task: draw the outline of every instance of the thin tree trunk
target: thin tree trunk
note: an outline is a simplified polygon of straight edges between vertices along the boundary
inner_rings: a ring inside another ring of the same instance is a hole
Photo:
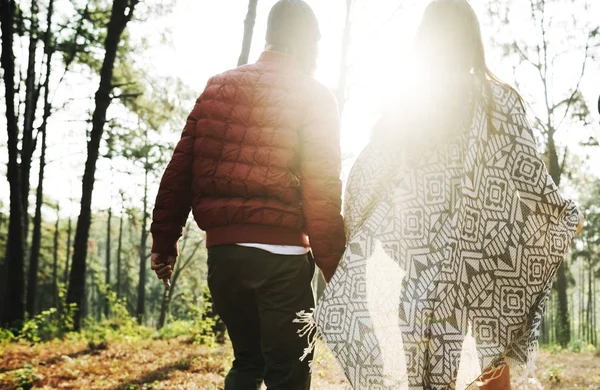
[[[569,307],[574,308],[575,306],[575,293],[574,291],[567,297],[569,298],[568,301]],[[575,322],[575,317],[576,316],[572,315],[569,317],[570,329],[575,329],[575,325],[574,320]]]
[[[66,256],[65,269],[63,283],[65,283],[65,287],[67,287],[68,283],[69,271],[69,267],[71,260],[71,250],[72,228],[72,220],[71,216],[69,216],[67,232],[67,248]]]
[[[26,306],[27,312],[31,317],[36,313],[35,310],[37,294],[38,275],[41,240],[41,225],[42,221],[41,210],[43,202],[43,182],[45,166],[46,138],[46,129],[41,129],[42,135],[42,140],[40,161],[39,165],[38,184],[36,191],[36,202],[32,240],[32,244],[30,254],[29,271],[27,287],[27,297]]]
[[[556,341],[556,331],[555,333],[556,322],[555,320],[556,312],[554,309],[554,292],[550,292],[550,305],[548,305],[548,312],[550,315],[550,321],[548,322],[550,326],[549,328],[550,332],[550,344],[554,344]]]
[[[15,99],[15,59],[13,50],[14,18],[15,2],[10,0],[0,0],[0,21],[2,36],[2,53],[0,59],[4,79],[8,141],[7,142],[8,155],[7,174],[10,190],[10,206],[9,229],[7,242],[6,257],[2,274],[4,280],[0,280],[0,286],[2,299],[0,299],[0,324],[12,324],[21,322],[24,318],[25,312],[24,297],[25,293],[24,272],[24,217],[23,204],[21,200],[21,175],[18,160],[18,145],[19,133],[16,114]]]
[[[119,232],[117,252],[117,270],[116,293],[118,299],[121,295],[121,265],[122,247],[123,227],[123,223],[124,219],[123,216],[123,212],[121,212],[119,224]]]
[[[181,274],[193,260],[197,251],[203,243],[199,241],[191,254],[185,261],[179,260],[174,271],[172,279],[170,288],[165,288],[161,305],[161,309],[157,327],[159,330],[163,327],[166,321],[166,317],[169,311],[170,304],[179,278]],[[184,252],[187,241],[189,237],[189,228],[186,228],[186,232],[181,251],[181,255]]]
[[[26,78],[25,105],[21,157],[21,199],[23,203],[23,210],[25,214],[24,223],[24,229],[25,239],[27,239],[29,221],[28,212],[30,185],[30,175],[33,153],[35,149],[35,144],[33,136],[33,125],[37,108],[38,94],[36,90],[36,58],[38,34],[38,7],[37,0],[31,0],[31,30],[29,33],[29,43],[27,73]]]
[[[145,309],[145,293],[146,271],[146,255],[147,233],[147,223],[148,215],[147,211],[148,203],[148,171],[147,156],[146,159],[144,179],[143,214],[141,238],[140,243],[140,264],[138,286],[137,320],[139,324],[143,324]]]
[[[255,26],[257,11],[257,6],[258,0],[249,0],[247,13],[246,18],[244,22],[244,33],[241,53],[238,62],[238,66],[244,65],[248,63],[252,42],[254,28]]]
[[[566,263],[567,262],[563,261],[557,271],[557,277],[556,288],[558,296],[556,334],[557,341],[561,346],[566,347],[570,341],[570,325],[567,294]],[[562,170],[560,166],[558,154],[556,148],[554,137],[555,131],[551,122],[547,124],[548,130],[547,148],[548,158],[548,172],[557,186],[560,184]]]
[[[587,334],[588,332],[588,343],[593,343],[593,334],[594,330],[592,316],[593,291],[592,286],[593,271],[591,261],[591,255],[588,259],[588,292],[587,304],[586,317],[586,325],[588,329]]]
[[[107,290],[107,295],[110,289],[111,277],[111,231],[112,209],[112,205],[108,211],[107,227],[106,244],[106,269],[105,282]],[[104,313],[105,317],[109,317],[109,303],[108,298],[105,298]]]
[[[52,285],[53,293],[52,297],[53,301],[53,307],[58,308],[58,254],[59,238],[60,230],[59,232],[60,222],[60,207],[61,206],[57,205],[57,218],[55,226],[54,238],[53,247],[53,260]]]
[[[583,264],[583,258],[579,255],[579,281],[580,279],[579,288],[579,303],[578,307],[579,311],[578,316],[579,321],[578,328],[578,338],[583,340],[583,311],[584,291],[584,287]]]
[[[107,111],[111,101],[112,79],[118,47],[122,34],[127,24],[131,20],[137,0],[114,0],[105,40],[105,55],[100,73],[100,82],[98,90],[95,95],[95,108],[92,120],[92,128],[87,148],[87,158],[82,183],[82,190],[81,207],[75,234],[74,251],[67,297],[67,302],[76,304],[78,308],[74,316],[74,326],[76,330],[81,329],[82,311],[85,295],[85,284],[87,247],[91,222],[91,207],[95,178],[96,165],[99,155],[99,149],[105,125]]]
[[[4,238],[3,237],[3,229],[5,220],[5,216],[4,214],[0,212],[0,239]],[[1,270],[4,264],[4,259],[2,259],[2,261],[0,264],[0,270]],[[0,312],[0,316],[1,318],[1,314]]]
[[[43,186],[46,162],[47,134],[47,123],[51,113],[51,104],[49,98],[49,89],[50,77],[52,68],[51,63],[54,50],[51,43],[52,33],[51,26],[54,7],[54,0],[50,0],[48,5],[47,24],[47,28],[44,38],[44,49],[46,56],[46,63],[44,87],[44,108],[42,124],[40,130],[42,137],[41,152],[39,165],[38,184],[36,191],[36,202],[30,258],[27,300],[27,311],[31,317],[35,312],[35,307],[37,296],[38,273],[41,242],[41,227],[42,219],[41,210],[43,203]],[[55,243],[53,278],[54,298],[57,294],[56,287],[56,264],[57,258],[56,253],[57,243]],[[59,218],[57,215],[57,227]],[[56,301],[54,301],[54,307],[56,307]]]
[[[352,23],[351,16],[353,0],[346,0],[346,13],[344,31],[342,41],[342,48],[340,64],[340,76],[338,86],[336,93],[340,113],[344,113],[343,112],[347,98],[347,83],[349,67],[348,64],[348,56],[351,40]]]
[[[561,346],[566,347],[570,341],[570,325],[568,308],[567,289],[567,283],[565,271],[565,263],[564,260],[559,269],[556,285],[557,287],[557,295],[558,299],[557,306],[555,330],[556,334],[556,340]]]
[[[598,328],[597,330],[598,322],[598,318],[596,314],[596,302],[598,298],[598,292],[596,289],[596,276],[595,272],[592,276],[593,279],[592,284],[593,295],[592,296],[592,316],[593,320],[592,325],[594,329],[594,345],[596,346],[596,350],[598,350]]]

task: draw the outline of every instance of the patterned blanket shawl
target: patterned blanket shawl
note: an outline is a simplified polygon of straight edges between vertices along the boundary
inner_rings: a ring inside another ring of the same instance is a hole
[[[543,311],[557,270],[569,247],[578,223],[578,212],[574,204],[561,196],[537,153],[535,141],[519,97],[514,91],[499,85],[492,85],[494,107],[489,116],[485,99],[473,103],[473,115],[459,137],[430,153],[417,164],[398,164],[398,159],[383,152],[373,143],[362,152],[350,175],[346,196],[345,216],[349,235],[348,249],[314,313],[314,319],[321,335],[337,359],[355,389],[464,389],[484,372],[503,364],[508,364],[514,377],[533,360]]]

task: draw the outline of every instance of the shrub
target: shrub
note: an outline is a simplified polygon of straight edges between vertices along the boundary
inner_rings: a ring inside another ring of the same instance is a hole
[[[213,346],[224,343],[226,338],[226,329],[224,324],[212,308],[212,300],[210,295],[210,291],[206,285],[203,292],[203,298],[202,305],[198,306],[194,301],[187,298],[188,314],[194,321],[194,326],[192,330],[192,337],[191,341],[196,344],[200,344],[209,346]],[[181,299],[187,299],[185,297]]]
[[[59,308],[51,308],[25,321],[17,337],[12,339],[22,340],[36,343],[38,342],[49,341],[56,338],[60,338],[73,330],[74,324],[74,313],[76,309],[76,304],[66,304],[66,289],[62,285],[59,291]]]
[[[549,382],[557,384],[561,382],[560,376],[561,372],[565,369],[565,365],[552,365],[549,369],[546,374]]]
[[[14,334],[11,330],[7,329],[0,328],[0,343],[9,342],[14,341],[16,338]]]
[[[155,338],[164,339],[171,339],[182,336],[189,336],[192,332],[194,328],[194,321],[186,320],[176,320],[168,323],[157,332]]]
[[[583,347],[584,343],[580,340],[572,340],[574,341],[570,341],[567,347],[568,350],[572,352],[580,352]]]

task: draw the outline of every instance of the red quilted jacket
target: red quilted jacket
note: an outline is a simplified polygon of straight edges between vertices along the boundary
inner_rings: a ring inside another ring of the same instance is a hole
[[[327,280],[331,277],[343,253],[346,241],[341,213],[341,161],[337,104],[331,92],[300,70],[292,57],[276,52],[268,51],[263,53],[258,62],[226,72],[211,79],[189,116],[180,141],[163,176],[156,201],[151,229],[153,236],[153,252],[168,255],[177,255],[177,244],[191,207],[196,223],[206,232],[207,246],[242,243],[255,243],[311,247],[317,264]]]

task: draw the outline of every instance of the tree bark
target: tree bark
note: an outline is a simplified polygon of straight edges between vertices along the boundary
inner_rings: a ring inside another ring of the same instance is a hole
[[[31,316],[35,315],[35,311],[37,292],[38,276],[39,260],[41,241],[41,225],[42,221],[41,210],[43,202],[43,182],[45,163],[46,141],[46,131],[42,128],[42,140],[39,172],[38,179],[38,185],[36,191],[36,201],[35,214],[33,222],[34,224],[32,238],[32,242],[30,254],[29,271],[27,287],[27,298],[26,305],[27,313]]]
[[[19,149],[18,151],[19,131],[17,121],[15,102],[15,59],[13,49],[14,27],[13,29],[15,2],[10,0],[0,0],[0,21],[2,36],[2,53],[0,59],[4,79],[8,141],[7,142],[8,155],[7,174],[10,190],[10,207],[9,228],[6,253],[6,259],[4,263],[3,279],[0,287],[2,299],[0,299],[0,324],[13,324],[21,322],[24,318],[25,311],[24,298],[25,291],[24,274],[24,215],[23,204],[21,200],[21,175],[18,161]]]
[[[105,282],[107,290],[107,295],[110,289],[111,277],[111,231],[112,209],[112,205],[108,211],[107,225],[106,246],[106,269]],[[104,304],[104,314],[108,319],[109,313],[109,302],[106,296]]]
[[[63,283],[65,283],[65,287],[69,286],[68,285],[69,270],[69,266],[71,261],[71,250],[72,228],[72,220],[71,216],[69,216],[67,232],[67,240],[66,257],[65,270],[64,274]]]
[[[21,199],[23,203],[23,211],[25,215],[24,222],[24,229],[25,239],[27,239],[29,222],[28,211],[30,187],[30,175],[33,153],[35,149],[35,144],[33,136],[33,125],[37,108],[38,94],[36,90],[36,58],[38,34],[38,7],[37,0],[31,0],[31,29],[29,33],[29,38],[28,61],[25,85],[25,105],[22,142],[21,155]]]
[[[570,324],[568,308],[567,287],[567,282],[565,270],[565,262],[563,261],[557,272],[557,280],[556,285],[558,300],[556,308],[556,315],[557,323],[555,324],[556,340],[561,346],[566,347],[570,340]]]
[[[255,26],[257,10],[257,6],[258,0],[249,0],[247,13],[246,18],[244,22],[244,33],[241,52],[240,56],[238,60],[238,66],[244,65],[248,63],[252,42],[254,28]]]
[[[49,81],[52,68],[51,63],[54,50],[51,43],[52,32],[51,27],[54,6],[54,0],[50,0],[48,5],[47,24],[47,28],[44,38],[44,48],[46,56],[46,65],[44,87],[44,108],[42,124],[40,130],[42,137],[41,152],[39,165],[38,184],[36,191],[36,202],[30,259],[28,285],[27,286],[27,311],[31,317],[35,312],[35,307],[37,295],[38,273],[41,242],[41,225],[42,221],[41,210],[43,203],[43,185],[46,162],[47,132],[47,125],[48,119],[51,113],[51,106],[49,98]],[[55,243],[53,278],[54,297],[57,293],[56,288],[56,251],[57,243]],[[57,214],[57,227],[59,218]],[[56,308],[56,302],[54,304]]]
[[[120,298],[121,292],[121,264],[122,248],[123,226],[123,212],[121,212],[119,224],[119,232],[117,252],[117,264],[116,291],[117,298]]]
[[[557,278],[556,285],[558,300],[556,308],[557,312],[556,336],[556,340],[561,346],[566,347],[570,341],[570,335],[571,331],[570,326],[567,291],[566,264],[564,259],[557,271]],[[553,128],[552,123],[548,123],[547,153],[548,157],[548,171],[551,177],[557,186],[560,184],[562,174],[558,154],[556,149],[554,137],[555,131]]]
[[[87,249],[91,219],[91,208],[95,177],[96,165],[99,155],[99,149],[105,125],[107,111],[111,101],[112,79],[117,52],[122,33],[133,15],[137,0],[114,0],[105,40],[105,55],[100,73],[100,84],[95,96],[95,108],[92,120],[92,128],[87,148],[87,158],[82,183],[82,195],[80,212],[76,229],[74,244],[74,251],[69,285],[67,295],[67,302],[76,304],[78,308],[75,312],[74,319],[74,326],[76,330],[80,330],[83,316],[82,309],[85,299],[86,265]]]
[[[592,283],[593,273],[593,269],[591,261],[591,257],[588,257],[588,264],[589,267],[588,272],[588,286],[587,309],[587,316],[586,321],[588,329],[588,343],[591,344],[595,341],[593,335],[595,331],[594,327],[592,314],[593,302],[593,292]]]
[[[147,211],[148,203],[148,167],[147,156],[146,158],[144,184],[143,209],[142,229],[141,233],[140,248],[139,254],[140,258],[140,265],[138,285],[137,319],[140,325],[143,323],[145,310],[145,293],[146,271],[146,256],[147,234],[147,223],[148,215]]]
[[[161,305],[161,309],[157,327],[159,330],[163,327],[166,321],[166,315],[168,314],[171,301],[172,296],[173,297],[177,282],[181,274],[193,261],[196,253],[198,249],[199,249],[203,242],[199,241],[189,257],[184,261],[180,259],[177,263],[172,277],[171,284],[171,288],[165,288]],[[186,228],[186,234],[182,248],[181,253],[183,254],[187,241],[189,232],[189,228]]]
[[[58,255],[59,237],[60,233],[59,229],[60,225],[60,207],[61,206],[57,205],[57,218],[55,226],[54,238],[53,245],[53,261],[52,284],[52,291],[53,307],[58,308]]]

